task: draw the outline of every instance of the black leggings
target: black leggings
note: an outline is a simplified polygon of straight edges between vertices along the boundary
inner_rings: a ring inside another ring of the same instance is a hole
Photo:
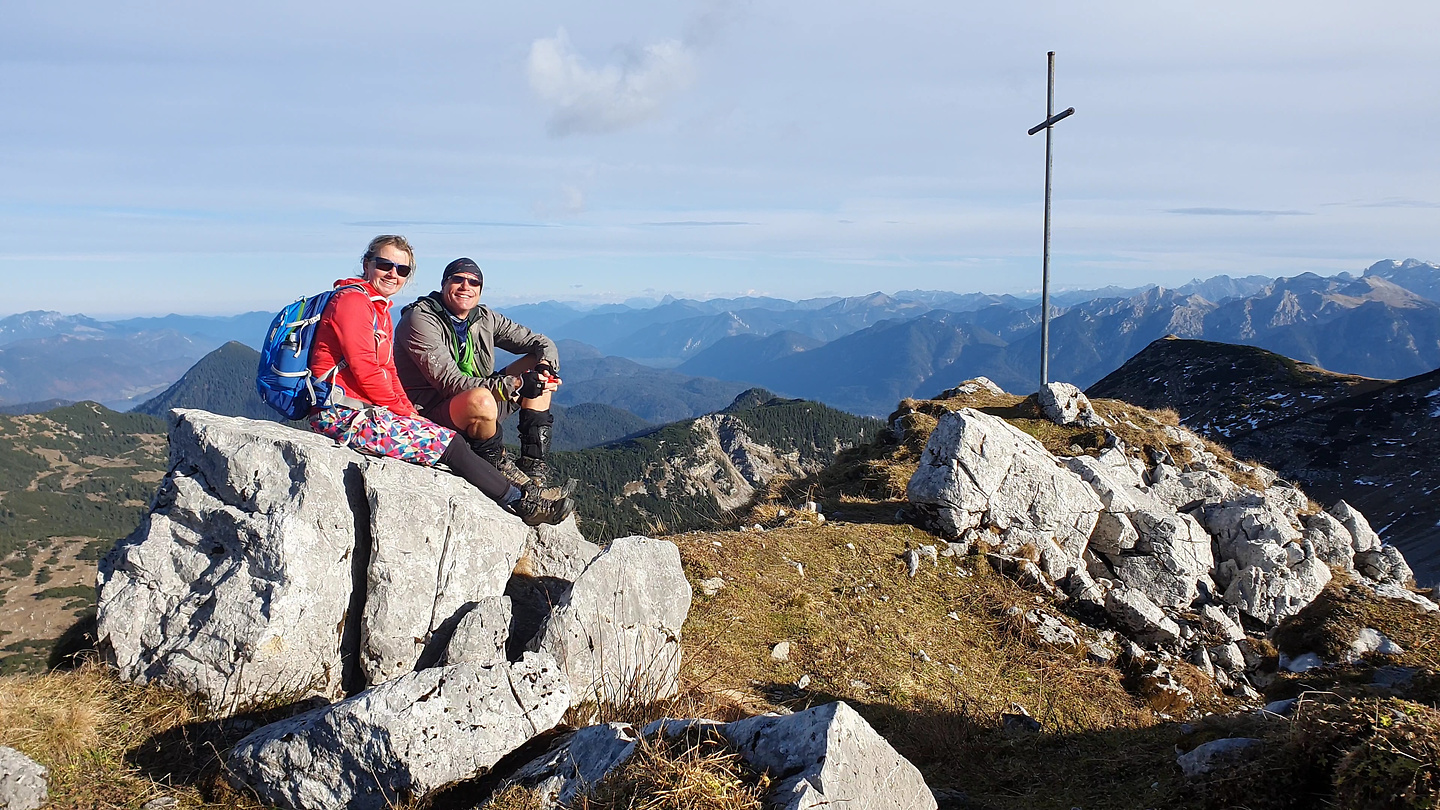
[[[480,457],[473,451],[463,434],[457,434],[449,443],[439,460],[447,465],[457,474],[473,485],[485,495],[498,503],[509,493],[512,483],[491,464]]]

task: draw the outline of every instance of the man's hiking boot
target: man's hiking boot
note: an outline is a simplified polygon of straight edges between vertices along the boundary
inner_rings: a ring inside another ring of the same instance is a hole
[[[508,504],[505,508],[523,520],[527,525],[536,526],[543,524],[559,524],[574,512],[574,504],[569,495],[570,490],[569,486],[557,489],[544,489],[533,483],[521,486],[522,497]]]
[[[523,455],[514,466],[538,486],[545,487],[549,485],[551,474],[547,462],[542,458],[534,458]]]
[[[477,455],[494,466],[506,479],[518,486],[528,482],[532,479],[516,465],[500,442],[489,440],[475,440],[471,439],[470,445]]]

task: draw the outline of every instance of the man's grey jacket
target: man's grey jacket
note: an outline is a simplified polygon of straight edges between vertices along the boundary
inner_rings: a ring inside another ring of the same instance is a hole
[[[519,355],[536,355],[559,370],[558,349],[553,341],[522,326],[483,305],[478,306],[467,316],[467,331],[473,344],[477,377],[463,373],[457,361],[458,341],[451,316],[443,304],[440,292],[433,292],[404,308],[395,333],[395,363],[401,383],[412,402],[423,413],[447,399],[470,389],[486,387],[503,397],[511,392],[491,377],[495,372],[494,348],[498,347]]]

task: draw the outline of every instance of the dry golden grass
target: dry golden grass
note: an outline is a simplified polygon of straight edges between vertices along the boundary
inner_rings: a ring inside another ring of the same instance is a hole
[[[204,718],[199,703],[163,689],[138,687],[120,683],[106,667],[87,663],[74,671],[0,678],[0,744],[20,750],[49,769],[50,808],[102,808],[137,807],[155,798],[172,797],[183,807],[247,808],[260,806],[229,790],[221,778],[216,751],[183,741],[181,732]]]
[[[750,769],[717,733],[702,730],[685,732],[669,740],[642,738],[631,758],[601,781],[592,793],[579,799],[573,806],[574,810],[759,810],[769,786],[768,776]]]
[[[970,558],[960,562],[969,576],[960,576],[954,558],[942,558],[939,567],[925,563],[914,580],[907,577],[900,553],[936,539],[908,525],[832,523],[819,527],[675,536],[691,581],[722,575],[727,586],[712,597],[697,596],[686,629],[683,675],[696,707],[726,714],[760,712],[780,706],[797,709],[842,698],[858,710],[904,755],[921,768],[932,788],[960,790],[992,807],[1126,807],[1131,793],[1157,800],[1179,788],[1171,747],[1179,732],[1163,723],[1126,690],[1120,670],[1087,662],[1079,653],[1043,645],[1027,622],[1007,613],[1010,607],[1037,608],[1037,597]],[[1000,717],[1014,702],[1024,706],[1044,725],[1044,734],[1014,737],[1001,731]],[[791,643],[788,661],[773,661],[770,649],[782,640]],[[1057,613],[1046,597],[1042,607]]]
[[[1206,719],[1183,744],[1185,751],[1220,737],[1251,737],[1265,743],[1247,756],[1188,787],[1183,794],[1186,805],[1216,810],[1241,807],[1257,810],[1306,810],[1323,807],[1345,810],[1431,810],[1440,805],[1440,714],[1434,708],[1399,699],[1370,697],[1348,698],[1325,691],[1303,694],[1291,719],[1246,715]]]

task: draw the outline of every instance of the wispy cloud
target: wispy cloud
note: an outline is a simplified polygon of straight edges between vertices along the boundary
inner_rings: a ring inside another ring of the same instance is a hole
[[[531,46],[528,63],[528,75],[531,88],[540,99],[554,108],[547,127],[552,135],[613,132],[633,126],[657,116],[665,105],[690,85],[694,74],[693,56],[686,45],[675,39],[665,40],[645,47],[619,63],[593,67],[576,51],[562,28],[554,37],[535,40]]]
[[[342,223],[347,226],[364,227],[409,227],[431,226],[462,227],[528,228],[537,228],[558,227],[551,223],[519,222],[491,221],[455,221],[433,220],[372,220],[370,221],[355,221]]]
[[[1222,216],[1309,216],[1311,212],[1296,210],[1265,210],[1210,207],[1196,207],[1190,208],[1166,209],[1166,213],[1189,215]]]
[[[1420,200],[1408,199],[1389,199],[1385,200],[1360,204],[1356,207],[1369,208],[1414,208],[1429,209],[1440,208],[1440,203]]]
[[[638,224],[645,226],[677,226],[692,227],[715,226],[742,226],[754,224],[754,223],[742,221],[716,221],[684,220],[682,221],[663,221],[643,222]]]

